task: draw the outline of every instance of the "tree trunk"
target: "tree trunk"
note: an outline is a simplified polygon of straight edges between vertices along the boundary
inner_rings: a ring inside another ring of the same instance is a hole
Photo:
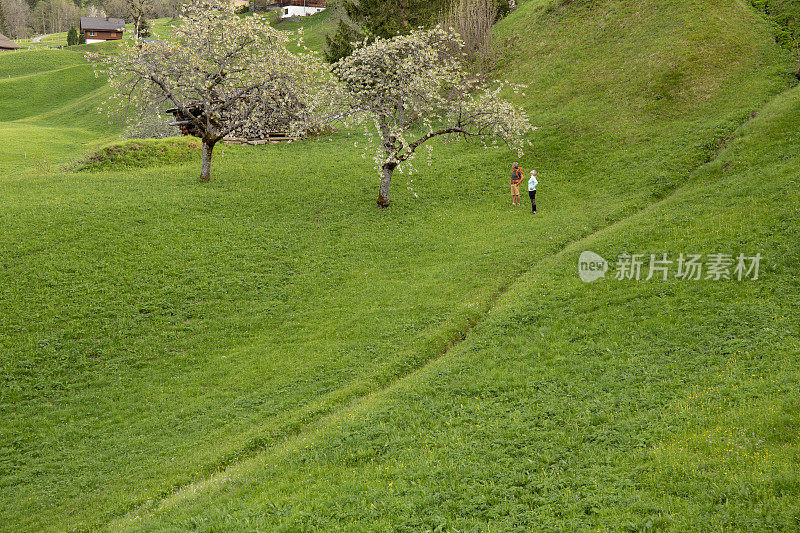
[[[400,14],[401,21],[403,28],[407,28],[410,26],[408,18],[409,11],[408,4],[408,0],[399,0]]]
[[[383,209],[388,208],[390,204],[389,197],[389,193],[393,172],[396,167],[396,164],[383,164],[382,176],[379,194],[377,202],[378,208]]]
[[[201,182],[206,182],[210,181],[210,174],[212,155],[213,149],[216,142],[209,142],[204,140],[203,143],[202,164],[201,168],[200,179]]]

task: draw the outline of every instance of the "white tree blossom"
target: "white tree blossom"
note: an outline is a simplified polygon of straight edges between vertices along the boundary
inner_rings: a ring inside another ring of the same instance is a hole
[[[216,143],[232,132],[258,126],[256,122],[279,122],[285,130],[295,134],[313,127],[336,98],[335,82],[320,60],[311,54],[292,54],[286,46],[291,34],[273,29],[263,15],[240,17],[235,14],[232,2],[225,0],[193,0],[185,9],[173,39],[166,41],[136,41],[97,64],[99,69],[106,67],[112,89],[115,107],[150,112],[171,106],[182,131],[203,139],[203,156],[200,180],[209,181],[212,151]]]
[[[363,43],[349,56],[334,64],[333,73],[344,85],[351,98],[350,105],[355,112],[367,118],[368,139],[374,139],[369,132],[369,122],[373,122],[380,143],[370,143],[376,151],[375,161],[381,173],[381,183],[377,203],[380,208],[389,207],[389,191],[394,170],[403,163],[410,162],[421,145],[434,137],[458,135],[479,138],[485,145],[501,140],[521,154],[527,132],[532,129],[525,112],[500,96],[509,85],[501,82],[491,87],[469,75],[463,68],[462,42],[456,34],[439,26],[429,30],[418,29],[410,34],[389,39],[377,39],[371,44]]]

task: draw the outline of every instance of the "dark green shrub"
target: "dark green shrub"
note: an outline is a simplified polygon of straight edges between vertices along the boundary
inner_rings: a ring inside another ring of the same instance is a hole
[[[79,37],[77,29],[74,26],[69,29],[67,36],[67,45],[70,46],[77,45],[79,42]]]
[[[325,37],[326,42],[326,46],[323,53],[325,60],[330,63],[334,63],[339,60],[350,55],[353,51],[352,43],[363,40],[363,35],[347,24],[342,20],[340,20],[336,32]]]

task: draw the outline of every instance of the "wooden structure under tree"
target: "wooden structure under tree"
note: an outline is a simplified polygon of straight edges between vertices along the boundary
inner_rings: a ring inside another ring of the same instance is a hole
[[[299,140],[299,138],[291,135],[289,132],[271,132],[266,134],[264,138],[260,139],[250,139],[231,136],[224,137],[223,141],[229,144],[240,145],[261,145],[268,144],[289,143],[294,142]]]
[[[293,135],[288,131],[266,131],[261,127],[257,131],[249,130],[244,131],[240,130],[234,132],[222,139],[225,143],[240,145],[257,145],[283,143],[289,143],[301,139],[297,136]],[[175,120],[168,125],[178,127],[183,135],[189,135],[199,137],[201,136],[197,128],[193,123],[193,119],[203,119],[203,107],[199,105],[194,105],[186,108],[187,113],[182,113],[178,107],[167,109],[166,112],[172,114]]]

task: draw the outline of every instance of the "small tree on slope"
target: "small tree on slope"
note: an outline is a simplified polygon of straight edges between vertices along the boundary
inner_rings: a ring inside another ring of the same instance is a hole
[[[145,18],[154,16],[156,13],[156,0],[106,0],[102,3],[106,11],[123,17],[133,22],[134,26],[133,36],[136,38],[140,37],[140,27]]]
[[[67,45],[70,46],[77,45],[79,42],[79,38],[77,29],[73,25],[69,30],[67,34]]]
[[[486,147],[490,139],[493,144],[503,141],[521,154],[527,132],[532,129],[524,111],[501,98],[500,94],[507,84],[501,83],[493,88],[469,76],[462,66],[461,41],[456,35],[437,26],[430,30],[416,30],[407,35],[386,39],[379,38],[371,44],[358,47],[352,55],[334,64],[333,71],[350,95],[352,109],[374,125],[379,142],[370,142],[375,151],[375,162],[380,170],[381,180],[377,203],[381,209],[389,206],[389,192],[394,171],[403,163],[410,162],[421,145],[438,136],[459,136],[480,138]],[[368,133],[370,141],[376,138]]]
[[[290,35],[272,28],[262,14],[241,18],[234,13],[233,3],[223,0],[195,0],[185,8],[173,41],[133,42],[118,54],[104,58],[113,92],[113,107],[153,114],[172,106],[182,123],[182,130],[201,139],[204,145],[200,181],[209,181],[212,155],[215,144],[231,132],[249,127],[265,116],[280,115],[290,130],[296,132],[311,127],[320,116],[322,108],[335,99],[336,92],[332,87],[333,81],[320,60],[308,54],[294,55],[285,48]]]

